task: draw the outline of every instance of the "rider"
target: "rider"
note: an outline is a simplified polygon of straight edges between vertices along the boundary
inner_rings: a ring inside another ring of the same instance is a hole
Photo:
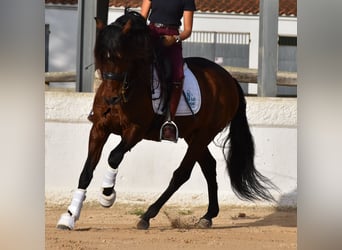
[[[170,1],[160,0],[142,0],[141,11],[142,16],[143,16],[150,21],[149,26],[152,37],[157,41],[162,37],[163,51],[163,56],[171,60],[172,75],[171,86],[171,94],[169,108],[169,116],[167,121],[163,125],[161,129],[161,139],[169,140],[177,142],[178,136],[178,129],[175,123],[173,122],[181,95],[182,94],[184,74],[183,65],[182,47],[181,42],[189,37],[192,33],[193,19],[193,14],[196,9],[195,2],[194,0],[174,0]],[[182,17],[183,19],[183,31],[179,32]]]

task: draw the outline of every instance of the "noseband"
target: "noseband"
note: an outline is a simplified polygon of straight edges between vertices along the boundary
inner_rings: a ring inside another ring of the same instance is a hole
[[[120,82],[127,83],[127,72],[119,73],[107,72],[103,72],[102,75],[102,79],[107,80],[119,81]]]
[[[102,75],[102,79],[105,80],[111,80],[115,81],[122,82],[122,84],[120,92],[121,95],[117,97],[110,98],[108,101],[106,98],[105,102],[106,101],[108,105],[114,105],[118,103],[122,100],[125,104],[128,101],[126,97],[126,91],[128,88],[129,87],[127,79],[128,72],[119,73],[109,72],[103,72]]]

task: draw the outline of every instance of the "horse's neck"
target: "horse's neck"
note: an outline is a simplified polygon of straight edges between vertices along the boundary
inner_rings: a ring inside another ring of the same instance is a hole
[[[136,65],[135,70],[132,71],[133,77],[133,83],[135,91],[134,90],[134,94],[135,96],[148,95],[150,98],[151,96],[150,92],[151,94],[150,88],[151,90],[152,72],[152,64],[146,63],[144,64]]]

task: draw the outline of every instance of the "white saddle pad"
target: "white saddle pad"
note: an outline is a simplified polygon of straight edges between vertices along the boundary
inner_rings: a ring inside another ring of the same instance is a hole
[[[183,91],[185,94],[187,102],[185,100],[184,95],[181,96],[179,104],[177,109],[176,116],[185,116],[192,115],[192,111],[195,115],[199,111],[201,104],[201,96],[200,91],[197,80],[185,62],[184,67],[184,73],[185,79],[184,77]],[[163,114],[162,109],[163,108],[160,104],[161,101],[160,94],[161,91],[159,81],[156,70],[154,68],[153,87],[154,91],[152,95],[152,103],[155,113],[159,114]],[[190,111],[189,104],[191,108]]]

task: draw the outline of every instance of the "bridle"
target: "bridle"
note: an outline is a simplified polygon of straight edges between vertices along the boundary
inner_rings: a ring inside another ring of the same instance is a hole
[[[123,103],[127,103],[128,102],[127,91],[130,85],[129,86],[128,77],[128,71],[124,71],[124,72],[117,73],[113,72],[102,72],[102,80],[116,81],[122,83],[120,91],[120,95],[116,97],[112,97],[108,99],[105,99],[105,102],[109,105],[113,105],[117,104],[122,101]],[[123,24],[122,24],[117,21],[109,25],[115,26],[121,29],[123,28]],[[132,14],[136,16],[140,16],[141,15],[134,13],[136,12],[127,12],[128,9],[125,9],[125,15],[129,13],[130,14]],[[111,59],[109,55],[107,59]]]
[[[102,79],[105,80],[110,80],[115,81],[122,82],[121,90],[120,91],[120,95],[117,97],[113,97],[109,99],[105,99],[106,103],[109,105],[114,105],[118,103],[122,100],[125,103],[129,102],[128,101],[126,96],[126,92],[129,87],[129,84],[127,78],[128,74],[127,70],[126,72],[119,73],[109,72],[102,72]]]

